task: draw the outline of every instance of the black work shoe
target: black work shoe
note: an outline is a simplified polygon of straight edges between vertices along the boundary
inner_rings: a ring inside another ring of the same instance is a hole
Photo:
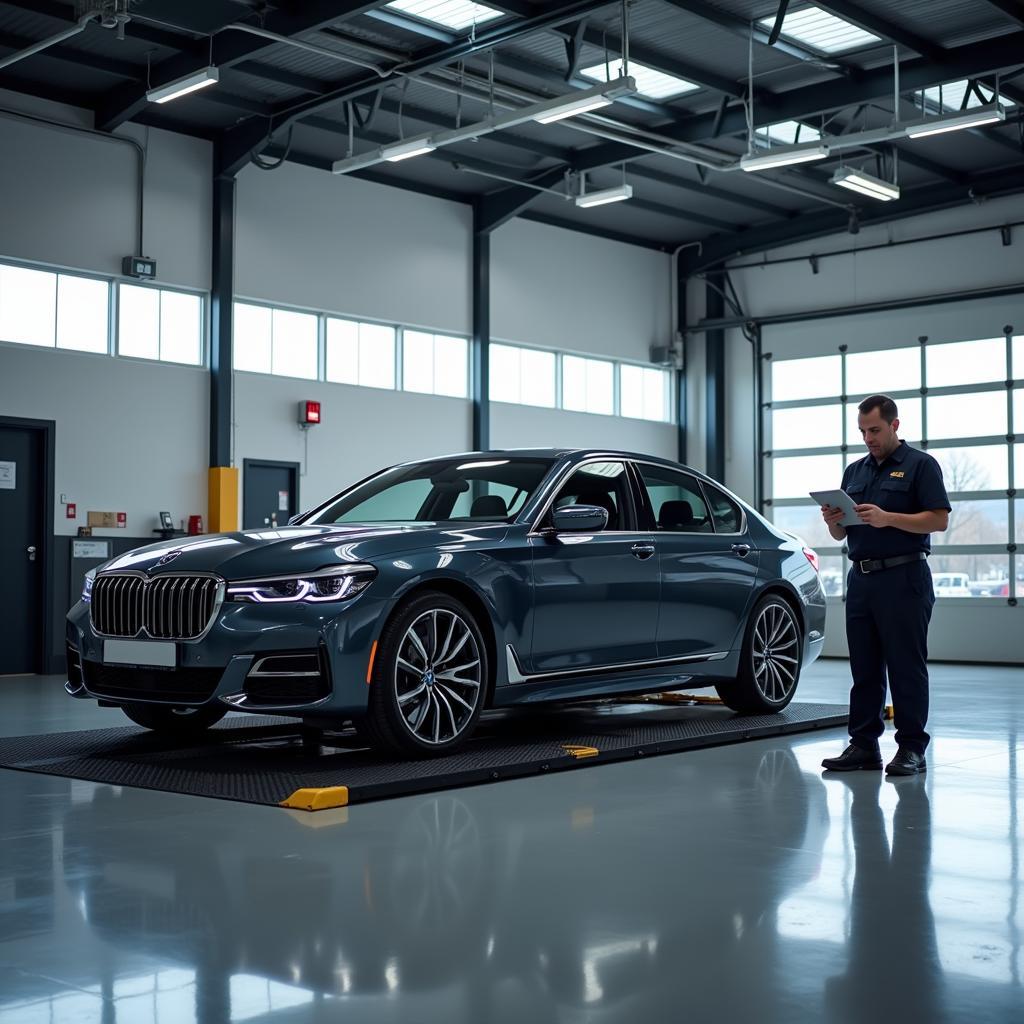
[[[924,754],[905,748],[900,748],[891,762],[887,765],[885,770],[887,775],[907,776],[922,773],[928,770]]]
[[[822,767],[827,770],[834,771],[881,770],[882,766],[881,756],[879,750],[869,751],[852,744],[850,744],[839,757],[827,758],[822,761]]]

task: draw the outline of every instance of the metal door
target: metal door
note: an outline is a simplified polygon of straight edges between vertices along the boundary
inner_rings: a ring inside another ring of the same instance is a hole
[[[288,520],[298,512],[298,485],[299,463],[245,459],[243,463],[243,529],[274,529],[287,524]]]

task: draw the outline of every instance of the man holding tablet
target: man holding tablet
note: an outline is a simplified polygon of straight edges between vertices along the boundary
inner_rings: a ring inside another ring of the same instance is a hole
[[[840,756],[823,760],[823,768],[836,771],[881,770],[882,764],[878,741],[883,732],[887,677],[894,705],[898,754],[885,768],[889,775],[914,775],[926,770],[925,752],[930,738],[925,729],[928,713],[927,630],[935,598],[926,559],[930,551],[930,534],[947,530],[950,506],[937,460],[896,437],[899,424],[896,402],[884,395],[872,395],[859,404],[858,426],[869,451],[866,457],[846,467],[841,487],[852,500],[859,525],[841,526],[848,513],[838,506],[822,505],[822,515],[831,536],[838,541],[846,540],[852,565],[848,579],[846,622],[852,678],[849,727],[851,743]]]

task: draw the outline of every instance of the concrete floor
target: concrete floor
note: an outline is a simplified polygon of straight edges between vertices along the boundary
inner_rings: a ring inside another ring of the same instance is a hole
[[[428,1022],[741,1021],[999,1022],[1024,1021],[1018,760],[1024,753],[1024,671],[938,664],[933,669],[933,742],[928,777],[887,781],[877,773],[822,779],[818,761],[845,746],[842,731],[763,741],[314,814],[113,787],[0,770],[0,1023],[282,1021]],[[55,677],[0,678],[0,735],[110,726],[120,715],[65,698]],[[816,664],[802,682],[799,698],[841,702],[846,697],[848,666],[839,660]]]

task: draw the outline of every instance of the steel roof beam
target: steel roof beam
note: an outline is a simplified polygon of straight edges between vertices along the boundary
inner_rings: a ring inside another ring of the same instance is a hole
[[[987,0],[991,5],[997,8],[1007,15],[1019,25],[1024,26],[1024,5],[1018,0]]]

